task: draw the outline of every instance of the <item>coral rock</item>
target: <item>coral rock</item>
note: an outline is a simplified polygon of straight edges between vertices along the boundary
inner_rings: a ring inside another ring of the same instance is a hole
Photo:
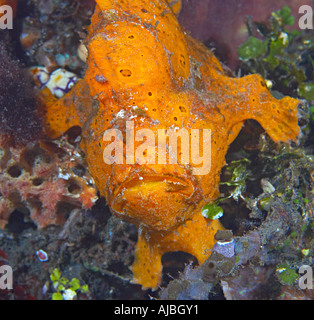
[[[23,212],[30,211],[30,218],[41,228],[51,224],[63,224],[73,208],[82,208],[87,209],[91,208],[97,199],[96,190],[93,184],[93,180],[85,170],[83,161],[76,148],[63,138],[53,143],[42,141],[29,143],[23,147],[0,147],[1,157],[0,163],[1,167],[0,180],[0,227],[3,228],[7,223],[11,213],[16,209]]]

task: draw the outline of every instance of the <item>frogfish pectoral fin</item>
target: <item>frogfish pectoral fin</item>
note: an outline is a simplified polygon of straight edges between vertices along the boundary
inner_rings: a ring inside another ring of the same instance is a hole
[[[139,231],[138,241],[136,246],[135,255],[135,261],[132,266],[131,269],[133,273],[133,283],[141,284],[144,290],[151,288],[154,290],[156,290],[161,281],[162,268],[162,264],[161,259],[162,255],[157,245],[150,240],[148,235],[144,232]]]
[[[70,92],[65,95],[62,99],[55,98],[47,88],[40,92],[40,98],[43,103],[43,108],[45,123],[45,131],[48,135],[50,137],[54,139],[59,137],[72,127],[77,126],[83,126],[87,119],[91,104],[93,100],[89,93],[89,87],[84,80],[79,80]]]
[[[135,253],[135,261],[131,268],[134,276],[134,282],[142,285],[144,289],[151,288],[155,291],[161,283],[162,269],[162,264],[161,259],[163,254],[167,252],[178,251],[183,251],[195,256],[200,264],[204,263],[209,256],[212,248],[215,242],[214,236],[217,231],[224,229],[218,220],[205,220],[200,211],[194,215],[192,219],[187,221],[184,225],[180,225],[175,231],[169,232],[159,232],[149,231],[144,228],[139,235]]]
[[[298,107],[302,102],[299,100],[286,96],[279,100],[274,98],[266,86],[265,82],[261,76],[256,74],[252,74],[241,78],[232,78],[224,79],[228,92],[232,92],[234,96],[232,103],[233,105],[228,104],[227,108],[222,111],[228,119],[228,123],[232,126],[247,119],[253,119],[258,121],[272,139],[276,142],[280,142],[297,141],[300,133],[300,129],[298,125]]]

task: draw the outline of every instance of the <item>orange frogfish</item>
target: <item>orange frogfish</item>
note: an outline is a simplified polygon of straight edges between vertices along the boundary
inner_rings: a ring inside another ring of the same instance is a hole
[[[210,50],[182,30],[177,20],[175,12],[178,8],[178,1],[154,0],[96,0],[96,8],[92,17],[86,44],[88,50],[87,69],[84,77],[61,100],[46,95],[46,127],[51,137],[57,137],[73,126],[82,126],[82,149],[85,153],[89,168],[101,195],[105,197],[110,208],[115,215],[138,225],[139,235],[135,253],[135,261],[132,267],[135,282],[146,288],[156,289],[161,282],[162,264],[161,259],[163,254],[170,251],[183,251],[194,255],[201,264],[207,259],[211,252],[216,231],[223,228],[218,220],[209,220],[202,215],[202,207],[219,196],[220,172],[225,163],[225,156],[231,142],[236,138],[246,119],[256,119],[275,142],[297,140],[299,133],[297,107],[300,101],[287,97],[277,100],[269,92],[261,76],[254,74],[239,78],[235,77],[221,64]]]

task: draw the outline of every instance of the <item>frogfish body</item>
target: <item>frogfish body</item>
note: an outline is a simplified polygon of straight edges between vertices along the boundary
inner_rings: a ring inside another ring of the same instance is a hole
[[[73,126],[82,126],[82,148],[85,153],[89,168],[101,195],[105,197],[113,213],[136,224],[139,228],[139,236],[132,268],[135,283],[139,283],[145,288],[157,288],[160,283],[162,267],[161,258],[164,253],[171,251],[183,251],[194,255],[201,264],[210,254],[216,231],[223,228],[218,220],[209,220],[202,216],[201,209],[206,203],[211,202],[219,196],[218,186],[228,147],[237,136],[246,119],[256,119],[275,142],[296,140],[299,133],[297,114],[298,100],[287,97],[277,100],[269,92],[263,79],[256,74],[238,78],[232,76],[219,62],[210,50],[184,32],[178,23],[175,12],[179,1],[153,0],[134,0],[130,1],[96,0],[97,4],[92,18],[86,43],[88,52],[86,76],[63,98],[58,100],[46,95],[46,123],[47,131],[51,137],[57,137]]]

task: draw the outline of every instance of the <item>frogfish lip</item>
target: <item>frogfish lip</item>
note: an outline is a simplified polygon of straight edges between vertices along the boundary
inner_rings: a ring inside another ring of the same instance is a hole
[[[116,214],[121,215],[135,223],[140,223],[157,230],[167,230],[181,223],[186,219],[191,217],[191,212],[189,203],[193,202],[192,199],[195,192],[195,185],[192,180],[185,178],[163,175],[144,175],[127,181],[121,184],[114,192],[111,198],[110,207]]]

